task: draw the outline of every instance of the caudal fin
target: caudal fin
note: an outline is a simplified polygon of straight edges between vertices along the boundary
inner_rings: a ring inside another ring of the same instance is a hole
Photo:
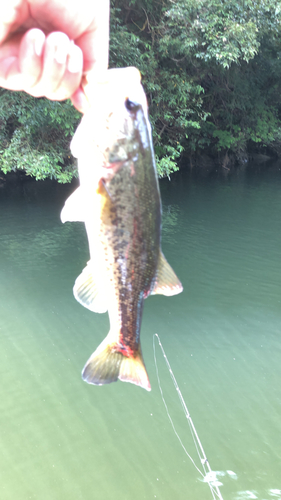
[[[82,372],[82,376],[83,380],[90,384],[98,385],[102,385],[117,381],[118,379],[125,382],[130,382],[150,391],[151,387],[143,360],[140,346],[134,357],[127,357],[117,351],[117,344],[109,341],[109,334],[92,355],[87,362]]]

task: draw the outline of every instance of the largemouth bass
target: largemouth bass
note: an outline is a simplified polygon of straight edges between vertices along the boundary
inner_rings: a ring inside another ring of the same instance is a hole
[[[161,251],[161,203],[152,142],[151,129],[148,117],[146,97],[140,82],[140,74],[136,68],[108,70],[105,80],[93,86],[89,99],[92,107],[84,116],[72,140],[71,151],[78,159],[80,186],[66,202],[61,215],[62,221],[83,220],[85,224],[89,244],[90,260],[74,284],[74,296],[82,305],[95,312],[109,312],[110,330],[107,336],[88,360],[82,372],[83,379],[90,384],[101,385],[120,380],[133,383],[151,391],[150,384],[142,355],[140,341],[140,331],[144,300],[150,294],[174,295],[182,291],[182,285]]]

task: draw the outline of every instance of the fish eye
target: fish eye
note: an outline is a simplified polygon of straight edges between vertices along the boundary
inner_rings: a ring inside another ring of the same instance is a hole
[[[137,103],[132,101],[128,98],[126,98],[125,102],[125,106],[127,110],[132,112],[137,111],[140,109],[140,105]]]

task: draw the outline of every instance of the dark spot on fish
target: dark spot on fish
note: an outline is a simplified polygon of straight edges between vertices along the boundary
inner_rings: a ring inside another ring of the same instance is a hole
[[[122,241],[117,242],[114,246],[114,250],[116,250],[116,251],[124,249],[127,245],[127,242],[124,240]]]
[[[111,220],[113,221],[111,221],[113,226],[116,226],[123,220],[119,217],[115,217],[115,218]]]

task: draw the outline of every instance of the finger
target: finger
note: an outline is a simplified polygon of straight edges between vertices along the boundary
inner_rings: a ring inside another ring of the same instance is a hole
[[[0,86],[7,88],[11,90],[22,90],[22,80],[19,68],[18,61],[19,48],[20,46],[22,35],[16,35],[0,46]]]
[[[84,56],[84,66],[83,71],[88,72],[92,71],[96,72],[105,71],[108,66],[109,40],[109,0],[103,0],[101,3],[100,0],[94,0],[91,4],[91,13],[93,21],[86,31],[80,36],[75,39],[75,43],[82,49]],[[89,6],[87,11],[89,11]]]
[[[33,29],[28,31],[25,35],[19,34],[15,35],[7,42],[0,46],[0,86],[13,90],[23,90],[35,97],[40,97],[45,96],[54,100],[62,100],[70,97],[79,87],[82,75],[83,57],[81,49],[72,43],[64,33],[52,33],[46,38],[43,32],[38,29]]]
[[[43,54],[42,71],[38,83],[34,86],[33,93],[34,96],[43,96],[52,95],[58,87],[60,82],[62,79],[65,72],[67,59],[70,46],[70,40],[64,33],[58,32],[53,32],[46,37]]]
[[[59,84],[54,93],[46,96],[47,97],[54,100],[63,100],[71,97],[79,87],[81,80],[82,76],[83,62],[83,55],[81,49],[72,43],[69,52],[67,60],[65,72]]]
[[[24,88],[28,89],[35,86],[41,77],[43,64],[42,61],[42,56],[46,39],[45,35],[41,30],[37,29],[31,29],[23,36],[20,44],[19,53],[19,70],[22,75]]]
[[[46,39],[43,58],[43,67],[40,79],[30,92],[37,97],[44,96],[54,100],[61,100],[70,97],[76,90],[79,86],[82,73],[83,60],[83,56],[80,48],[74,45],[64,33],[56,32],[50,34]]]
[[[44,33],[40,30],[36,29],[31,29],[25,35],[17,34],[12,37],[0,47],[0,86],[14,90],[25,90],[28,92],[37,82],[40,77],[42,70],[42,62],[41,55],[43,50],[45,39]]]
[[[0,43],[4,41],[7,36],[10,33],[14,31],[22,24],[28,19],[29,15],[28,7],[28,3],[21,0],[11,0],[7,1],[0,1]]]

